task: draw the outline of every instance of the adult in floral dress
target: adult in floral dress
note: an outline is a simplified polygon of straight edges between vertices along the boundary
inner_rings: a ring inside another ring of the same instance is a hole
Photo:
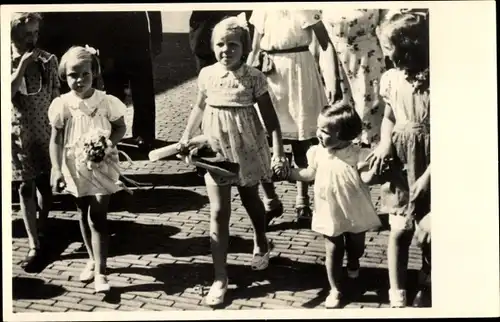
[[[379,141],[380,126],[383,116],[383,102],[379,94],[379,80],[385,69],[384,57],[375,31],[384,16],[384,10],[360,9],[342,9],[336,8],[322,11],[323,21],[338,55],[340,67],[341,88],[345,99],[351,101],[363,122],[363,131],[358,139],[361,143],[370,146]],[[322,69],[335,68],[333,61],[329,61],[327,65],[323,64]]]

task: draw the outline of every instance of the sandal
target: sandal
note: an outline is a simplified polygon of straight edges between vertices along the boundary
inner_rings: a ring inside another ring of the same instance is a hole
[[[253,257],[251,263],[251,269],[259,271],[260,270],[264,270],[268,267],[271,249],[271,248],[268,242],[268,251],[265,253],[259,253],[255,252],[253,253]]]
[[[331,290],[325,301],[325,308],[329,309],[338,308],[340,304],[340,297],[341,295],[339,291],[337,290]]]
[[[40,255],[40,248],[30,248],[25,258],[20,264],[21,268],[25,269],[31,266],[35,263],[37,259]]]
[[[90,260],[89,260],[81,273],[79,277],[79,280],[82,282],[87,282],[91,281],[94,277],[94,269],[95,265],[94,261]]]
[[[404,290],[389,290],[389,295],[390,307],[393,308],[405,308],[406,306],[406,291]]]
[[[216,282],[213,283],[208,293],[205,297],[204,299],[204,303],[209,306],[216,306],[220,305],[224,302],[224,298],[227,291],[228,285],[228,281],[227,277],[226,280],[224,284],[219,287],[215,286],[221,284],[216,284]]]
[[[94,283],[95,292],[98,293],[103,292],[107,292],[110,290],[110,286],[108,283],[106,276],[102,274],[95,274]]]

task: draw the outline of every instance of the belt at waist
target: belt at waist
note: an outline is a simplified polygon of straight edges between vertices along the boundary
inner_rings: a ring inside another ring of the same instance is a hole
[[[289,53],[293,53],[309,51],[309,46],[298,46],[300,47],[296,47],[285,49],[280,49],[262,50],[270,54]]]

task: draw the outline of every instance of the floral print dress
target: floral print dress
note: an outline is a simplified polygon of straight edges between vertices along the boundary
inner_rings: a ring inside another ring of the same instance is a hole
[[[25,181],[34,179],[37,175],[50,172],[51,166],[49,154],[49,146],[51,130],[47,113],[51,102],[59,92],[60,82],[57,74],[58,62],[56,57],[42,50],[38,63],[32,63],[27,67],[22,85],[12,98],[11,122],[12,128],[11,134],[12,168],[12,181]],[[21,56],[12,51],[11,64],[12,72],[19,67]]]
[[[341,87],[345,98],[351,101],[363,122],[363,130],[359,140],[364,143],[372,145],[380,140],[380,128],[383,116],[383,102],[379,94],[379,80],[385,69],[385,65],[382,50],[375,32],[381,18],[381,10],[361,9],[331,9],[322,11],[323,19],[326,28],[337,52],[341,69],[340,75],[341,79]]]

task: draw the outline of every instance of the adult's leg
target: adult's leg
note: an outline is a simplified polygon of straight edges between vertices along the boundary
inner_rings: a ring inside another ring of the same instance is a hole
[[[132,131],[133,136],[142,138],[147,145],[153,144],[156,135],[155,128],[156,109],[155,100],[154,80],[152,68],[152,60],[149,52],[145,52],[142,56],[129,62],[129,67],[131,71],[130,78],[130,84],[134,109],[134,113]]]
[[[296,205],[297,213],[298,218],[311,218],[312,214],[310,207],[308,191],[309,187],[309,184],[305,182],[297,181],[296,185],[297,187]],[[302,168],[306,168],[308,165],[306,154],[308,149],[312,146],[312,140],[305,140],[303,141],[291,141],[292,152],[293,154],[294,162],[298,167]]]

